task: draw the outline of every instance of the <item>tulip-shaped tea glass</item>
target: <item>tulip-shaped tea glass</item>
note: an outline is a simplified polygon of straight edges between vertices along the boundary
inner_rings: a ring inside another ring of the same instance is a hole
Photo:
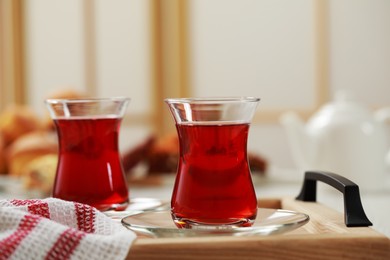
[[[168,105],[176,123],[180,146],[180,154],[177,173],[171,201],[171,213],[174,223],[180,228],[225,228],[251,226],[256,218],[257,210],[257,200],[251,177],[251,174],[247,158],[247,142],[250,123],[259,101],[258,98],[245,97],[243,98],[204,98],[170,99],[164,100]]]
[[[119,153],[118,144],[120,124],[125,112],[129,98],[97,98],[95,99],[52,99],[46,100],[46,104],[54,121],[57,131],[59,143],[59,158],[53,192],[53,197],[87,204],[95,207],[100,210],[107,210],[111,209],[122,210],[127,206],[129,198],[127,186]]]

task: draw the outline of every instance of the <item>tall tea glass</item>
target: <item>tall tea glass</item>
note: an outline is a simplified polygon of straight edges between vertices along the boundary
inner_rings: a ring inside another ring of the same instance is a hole
[[[129,199],[128,190],[119,153],[118,143],[120,124],[129,101],[129,98],[97,98],[95,99],[50,99],[45,101],[56,127],[59,141],[59,158],[53,191],[53,197],[88,204],[100,210],[107,210],[111,209],[122,210],[127,206]]]
[[[251,174],[247,158],[247,142],[250,124],[258,103],[260,99],[249,97],[241,98],[204,98],[170,99],[165,100],[169,107],[175,121],[180,145],[180,154],[176,178],[171,200],[171,215],[177,227],[184,228],[211,228],[251,226],[256,218],[257,210],[257,200],[251,177]]]

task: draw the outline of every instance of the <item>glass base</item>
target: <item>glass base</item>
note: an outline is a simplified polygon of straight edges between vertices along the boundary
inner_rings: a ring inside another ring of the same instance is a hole
[[[255,216],[252,218],[234,218],[226,220],[226,219],[222,221],[214,220],[197,220],[185,218],[177,218],[173,213],[172,216],[173,221],[178,228],[187,229],[203,229],[208,230],[225,229],[229,229],[241,227],[251,227],[253,224],[255,220]]]

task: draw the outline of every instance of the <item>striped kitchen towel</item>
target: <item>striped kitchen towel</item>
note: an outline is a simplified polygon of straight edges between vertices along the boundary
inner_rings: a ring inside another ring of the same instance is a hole
[[[90,206],[74,202],[70,202],[52,198],[36,200],[0,200],[0,259],[114,259],[125,259],[136,236],[133,232],[124,228],[120,223],[111,219],[96,209]]]

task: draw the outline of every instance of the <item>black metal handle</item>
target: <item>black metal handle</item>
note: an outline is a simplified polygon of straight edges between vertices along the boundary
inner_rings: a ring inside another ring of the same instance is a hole
[[[306,171],[303,184],[300,194],[295,198],[298,200],[315,202],[316,200],[317,181],[321,181],[335,188],[343,193],[344,203],[344,215],[345,223],[347,227],[360,227],[371,226],[372,224],[367,217],[364,211],[361,201],[359,189],[358,185],[346,178],[337,174],[328,172],[318,171]]]

